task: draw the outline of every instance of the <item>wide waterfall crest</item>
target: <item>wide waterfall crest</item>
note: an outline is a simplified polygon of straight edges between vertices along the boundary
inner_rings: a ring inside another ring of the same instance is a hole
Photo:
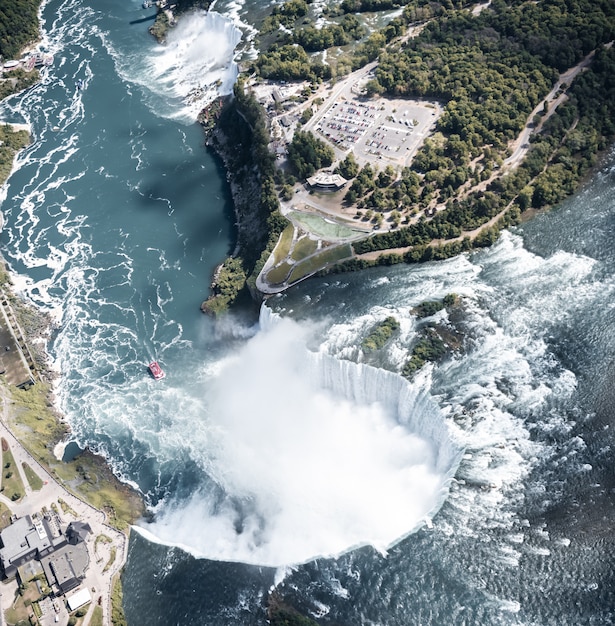
[[[190,124],[195,122],[200,112],[209,104],[220,96],[231,93],[238,74],[235,51],[242,38],[242,32],[232,19],[213,11],[196,10],[181,16],[176,26],[170,30],[165,44],[158,44],[152,39],[150,44],[153,48],[146,54],[124,54],[107,41],[107,46],[114,59],[118,73],[126,81],[140,85],[143,89],[144,102],[157,115]]]
[[[396,373],[361,363],[338,359],[323,352],[306,351],[306,361],[309,366],[309,374],[316,385],[335,393],[358,405],[379,404],[388,412],[396,416],[398,422],[409,430],[432,443],[436,454],[436,470],[446,475],[447,483],[453,478],[463,454],[463,446],[455,441],[440,409],[431,396],[418,384],[411,385],[406,379]],[[263,330],[270,329],[281,320],[280,316],[264,304],[261,308],[259,323]],[[431,515],[435,514],[442,504],[443,500],[437,504]]]
[[[409,385],[407,381],[395,373],[367,365],[338,359],[323,353],[310,353],[311,374],[323,387],[341,395],[359,405],[380,404],[388,411],[397,416],[398,421],[408,429],[435,444],[437,456],[436,469],[440,471],[454,474],[462,450],[453,440],[439,408],[430,396],[419,388]]]
[[[383,552],[431,518],[443,504],[462,452],[449,433],[443,415],[427,391],[393,373],[311,352],[306,347],[312,327],[275,316],[264,306],[261,316],[261,330],[230,358],[226,359],[208,385],[208,411],[201,441],[194,426],[188,434],[192,458],[203,468],[207,478],[189,500],[164,501],[158,508],[155,522],[147,527],[151,538],[182,547],[196,556],[274,566],[301,563],[322,556],[335,556],[362,545],[371,545]]]
[[[342,396],[354,403],[361,405],[380,404],[387,411],[397,416],[399,423],[435,444],[437,455],[437,470],[446,473],[452,479],[463,453],[463,448],[454,439],[437,404],[420,385],[412,385],[405,379],[396,373],[361,363],[338,359],[325,353],[307,351],[307,361],[310,375],[317,385]],[[265,305],[261,309],[259,322],[262,329],[267,330],[280,321],[280,316]]]

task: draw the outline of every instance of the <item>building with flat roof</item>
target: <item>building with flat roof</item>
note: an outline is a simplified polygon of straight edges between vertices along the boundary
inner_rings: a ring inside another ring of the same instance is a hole
[[[91,596],[88,589],[82,589],[75,593],[71,596],[67,598],[67,602],[68,606],[70,612],[74,611],[91,601]]]
[[[349,182],[345,178],[338,174],[334,174],[325,172],[320,172],[307,179],[307,182],[310,188],[325,191],[337,191],[345,186]]]
[[[77,587],[85,577],[86,570],[89,564],[89,556],[85,542],[80,542],[76,544],[67,543],[50,554],[42,558],[41,561],[45,575],[50,586],[57,585],[61,592],[65,594],[69,591]]]
[[[50,553],[54,548],[52,540],[43,521],[34,519],[27,515],[16,520],[0,533],[0,541],[2,545],[0,549],[0,565],[6,577],[10,578],[16,574],[19,567],[32,559]]]
[[[18,574],[29,579],[42,569],[50,586],[56,585],[63,594],[78,586],[85,576],[89,563],[89,556],[86,543],[87,538],[91,531],[89,524],[80,522],[72,522],[63,533],[51,523],[51,518],[34,519],[27,515],[17,519],[0,533],[0,566],[5,578],[10,578]]]

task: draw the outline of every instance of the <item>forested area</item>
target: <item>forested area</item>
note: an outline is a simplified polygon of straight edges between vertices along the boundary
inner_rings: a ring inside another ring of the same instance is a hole
[[[0,128],[0,185],[4,183],[8,177],[11,171],[14,157],[18,151],[25,147],[29,143],[30,139],[28,132],[24,130],[17,131],[13,131],[9,125],[3,124]]]
[[[361,344],[362,350],[367,353],[379,350],[388,342],[395,332],[399,330],[400,325],[397,319],[393,316],[389,316],[384,320],[376,325],[364,339]]]
[[[36,83],[39,79],[40,75],[38,70],[26,71],[20,67],[4,73],[4,80],[0,80],[0,100],[5,98],[14,93],[17,93],[26,89]]]
[[[500,229],[516,223],[524,210],[554,204],[573,191],[615,133],[615,52],[605,45],[615,39],[615,4],[609,0],[542,0],[539,4],[517,0],[495,0],[478,15],[473,15],[464,1],[388,0],[345,0],[337,10],[329,8],[327,14],[354,18],[346,23],[358,37],[360,21],[348,13],[402,7],[403,13],[347,51],[345,62],[339,56],[335,67],[329,66],[321,55],[310,55],[305,49],[316,50],[335,43],[341,19],[317,31],[308,21],[310,6],[303,0],[290,0],[276,7],[261,30],[275,36],[253,65],[259,75],[280,80],[308,79],[316,82],[330,78],[343,67],[354,69],[378,58],[380,62],[367,89],[369,94],[438,100],[444,108],[435,133],[424,142],[410,166],[399,170],[366,166],[360,169],[350,154],[335,170],[351,181],[344,202],[357,208],[357,218],[380,225],[386,219],[394,228],[353,245],[356,253],[399,248],[411,248],[403,254],[388,253],[377,261],[382,264],[440,259],[495,242]],[[560,75],[595,50],[594,62],[572,84],[561,87],[567,98],[543,125],[541,112],[534,121],[541,131],[532,135],[530,148],[522,165],[498,176],[511,140],[519,136],[533,109],[542,101]],[[330,162],[319,158],[320,147],[307,134],[299,132],[288,153],[298,177],[304,178]],[[275,185],[292,195],[290,176],[272,166],[271,176],[262,177],[265,206],[275,206]],[[425,24],[419,35],[401,44],[399,38],[410,24]],[[362,258],[342,264],[342,269],[354,270],[374,263]],[[268,220],[278,213],[271,209]]]
[[[233,185],[237,191],[234,195],[235,210],[238,215],[238,241],[240,254],[226,259],[213,286],[212,296],[202,305],[202,310],[216,314],[223,312],[247,284],[250,289],[254,289],[255,280],[288,222],[280,213],[278,196],[276,192],[274,158],[268,148],[269,136],[263,110],[250,91],[245,90],[243,81],[240,76],[234,88],[234,99],[222,106],[215,126],[223,132],[224,144],[219,144],[214,140],[209,140],[224,157],[227,171],[232,172]]]
[[[0,4],[0,54],[3,60],[12,59],[18,56],[22,49],[28,44],[38,39],[39,34],[38,21],[38,9],[42,0],[13,0],[9,2],[5,1]]]
[[[416,16],[418,11],[422,19],[442,14],[449,10],[460,9],[474,3],[468,0],[445,0],[440,2],[432,0],[343,0],[340,6],[340,10],[344,13],[375,12],[391,10],[406,6],[409,6],[414,13],[410,15]]]
[[[410,246],[424,247],[432,239],[452,239],[483,224],[513,202],[505,225],[518,218],[519,212],[531,207],[538,208],[559,202],[576,189],[578,182],[595,163],[599,151],[605,149],[615,134],[615,50],[603,47],[598,50],[591,66],[577,78],[569,90],[569,98],[545,124],[541,132],[533,136],[530,149],[523,163],[513,171],[489,184],[486,190],[472,193],[464,198],[447,201],[446,210],[429,220],[424,219],[405,228],[380,234],[354,245],[355,252]],[[389,192],[394,198],[405,184],[406,177],[412,175],[413,188],[416,192],[416,174],[411,171],[402,177],[400,184],[389,188]],[[450,248],[451,254],[470,247],[472,243],[468,240]],[[477,240],[474,245],[486,244],[494,235],[490,232]],[[407,261],[426,260],[416,251],[408,255]],[[437,253],[430,249],[422,251],[429,256]]]
[[[165,9],[159,8],[158,12],[156,15],[154,23],[149,29],[150,34],[155,37],[159,43],[164,43],[169,29],[172,25],[167,14],[165,5]],[[210,0],[174,0],[172,4],[172,10],[174,14],[178,15],[194,9],[208,10],[213,1]]]
[[[295,172],[300,179],[304,179],[309,177],[319,169],[327,167],[332,163],[335,155],[332,147],[316,137],[310,132],[296,131],[291,142],[288,147],[288,158]]]

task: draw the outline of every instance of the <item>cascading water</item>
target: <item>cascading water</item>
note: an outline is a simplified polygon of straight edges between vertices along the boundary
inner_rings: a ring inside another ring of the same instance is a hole
[[[112,51],[118,72],[126,81],[140,85],[143,89],[146,102],[157,115],[189,123],[194,122],[203,108],[219,96],[231,93],[239,70],[234,60],[235,50],[242,38],[242,33],[233,20],[214,11],[197,11],[182,16],[176,27],[169,30],[166,43],[156,46],[145,54],[127,53],[107,40],[107,46]]]
[[[613,432],[612,355],[615,350],[613,219],[615,196],[613,155],[584,191],[562,207],[504,235],[492,249],[442,262],[313,279],[268,302],[273,309],[300,321],[268,324],[264,310],[261,333],[230,319],[217,325],[200,314],[197,301],[206,293],[210,273],[232,246],[223,176],[204,151],[183,80],[200,61],[181,45],[158,46],[146,32],[140,0],[108,0],[103,8],[92,0],[48,0],[43,6],[46,48],[56,57],[40,85],[1,104],[3,120],[31,123],[34,141],[20,156],[4,192],[2,246],[19,290],[57,317],[59,327],[51,349],[62,374],[57,393],[78,442],[105,453],[116,473],[138,485],[157,512],[155,544],[133,532],[125,575],[125,608],[130,626],[193,622],[228,626],[265,625],[263,599],[275,579],[272,569],[191,556],[274,564],[307,561],[287,571],[277,591],[322,623],[411,625],[611,624],[615,618],[613,590]],[[419,302],[451,293],[463,296],[464,349],[400,391],[400,378],[344,359],[400,371],[420,325],[411,311]],[[389,314],[400,320],[399,334],[377,355],[361,354],[361,339]],[[159,384],[147,377],[146,362],[153,355],[162,361],[168,377]],[[447,494],[433,522],[396,541],[432,513]],[[462,443],[465,452],[449,488],[448,478]],[[249,2],[234,3],[230,13],[244,15]],[[212,19],[211,29],[233,29]],[[205,22],[195,17],[193,37]],[[164,74],[176,63],[176,80]],[[342,552],[336,559],[311,557]],[[187,552],[161,543],[184,544]]]
[[[263,306],[260,332],[235,356],[228,359],[209,386],[208,443],[199,460],[219,489],[202,489],[187,502],[163,502],[155,522],[147,527],[147,536],[180,546],[198,556],[274,566],[303,562],[321,555],[333,555],[366,543],[384,550],[433,516],[442,504],[461,456],[461,447],[453,441],[438,407],[418,385],[413,386],[394,373],[308,351],[305,346],[307,330],[292,321],[280,319]]]

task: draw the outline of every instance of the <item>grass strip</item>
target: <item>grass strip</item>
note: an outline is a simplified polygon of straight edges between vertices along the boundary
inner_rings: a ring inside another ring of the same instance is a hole
[[[26,462],[22,462],[22,467],[27,480],[29,484],[33,491],[40,491],[45,483],[43,481],[40,477]]]
[[[289,283],[295,282],[318,271],[327,267],[327,266],[352,256],[352,250],[349,244],[339,246],[331,247],[303,261],[296,264],[293,268],[289,278]]]
[[[281,234],[278,242],[273,251],[274,261],[275,266],[289,255],[294,235],[294,226],[290,223]]]
[[[272,284],[281,284],[286,280],[290,273],[293,266],[285,262],[273,268],[267,272],[266,280]]]
[[[8,506],[4,503],[0,501],[0,531],[7,527],[11,524],[11,520],[12,512]]]
[[[103,626],[103,612],[101,607],[97,605],[94,607],[91,619],[90,618],[89,626]]]
[[[23,497],[25,490],[21,477],[15,463],[13,455],[6,439],[1,438],[2,452],[2,473],[1,490],[4,495],[14,501],[18,501]]]
[[[113,626],[128,626],[123,608],[123,593],[121,579],[120,575],[117,575],[113,581],[111,596],[111,603],[112,607],[111,612],[111,619]]]
[[[114,563],[116,559],[117,553],[117,549],[114,545],[113,547],[112,545],[110,553],[110,557],[103,569],[103,573],[107,572],[112,566]]]

